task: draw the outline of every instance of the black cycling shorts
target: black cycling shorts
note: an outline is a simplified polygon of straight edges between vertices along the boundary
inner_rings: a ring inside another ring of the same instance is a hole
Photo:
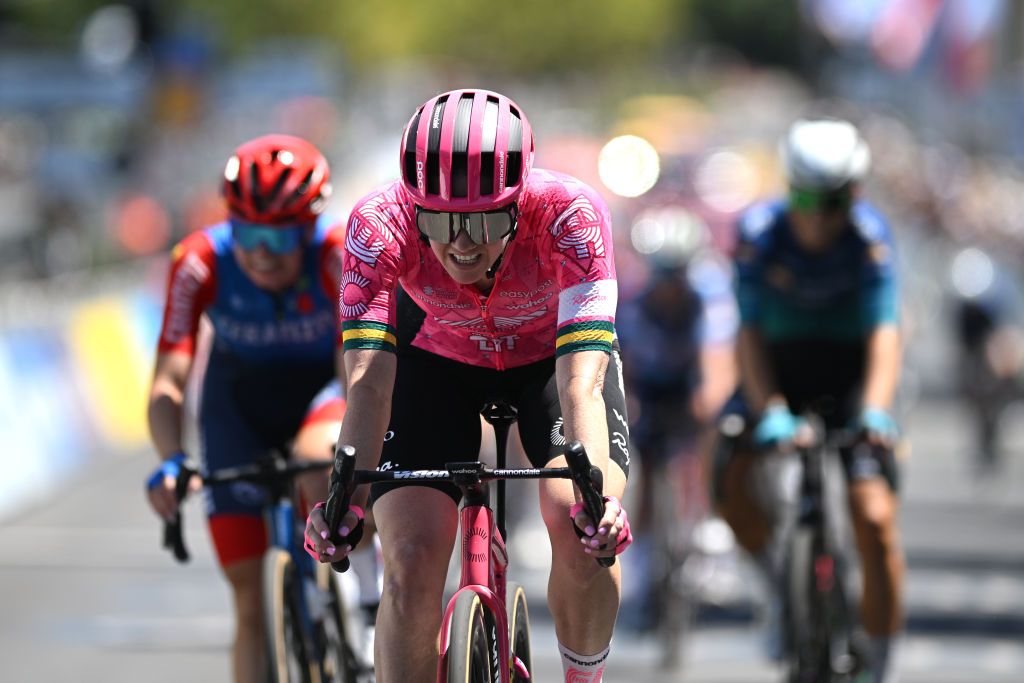
[[[533,466],[543,467],[562,454],[565,442],[560,405],[556,386],[554,357],[527,365],[500,371],[461,363],[411,346],[399,347],[390,425],[385,437],[379,469],[443,469],[448,462],[477,460],[481,445],[480,410],[489,402],[506,402],[518,410],[518,430],[527,456]],[[609,361],[603,392],[608,429],[610,458],[628,476],[629,436],[618,349],[614,348]],[[373,484],[371,496],[374,501],[391,488],[408,485],[428,486],[445,492],[458,502],[462,494],[456,486],[446,483],[402,482]]]

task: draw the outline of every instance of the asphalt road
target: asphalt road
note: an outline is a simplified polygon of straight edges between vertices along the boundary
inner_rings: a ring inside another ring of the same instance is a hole
[[[228,650],[232,630],[227,591],[214,564],[197,503],[188,505],[190,544],[195,558],[188,567],[177,566],[158,546],[159,528],[143,501],[140,484],[152,465],[151,454],[102,457],[58,494],[0,525],[0,677],[5,683],[167,681],[228,681]],[[1009,445],[1013,458],[1001,476],[980,484],[969,475],[965,419],[952,404],[929,404],[916,410],[908,426],[915,446],[906,466],[902,525],[908,556],[908,626],[899,667],[904,682],[1014,682],[1024,680],[1024,474],[1024,426],[1011,430]],[[655,649],[649,639],[619,629],[605,679],[611,681],[759,682],[779,680],[779,674],[762,657],[748,570],[742,569],[718,607],[705,609],[688,648],[688,663],[683,673],[663,674],[657,670]],[[520,562],[531,600],[537,681],[561,681],[553,630],[543,608],[543,573]],[[530,538],[524,531],[519,548]]]

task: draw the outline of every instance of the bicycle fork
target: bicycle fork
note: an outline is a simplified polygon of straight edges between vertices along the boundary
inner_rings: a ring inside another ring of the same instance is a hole
[[[462,535],[462,584],[447,604],[442,621],[438,675],[438,681],[444,681],[447,673],[453,613],[458,596],[464,591],[472,591],[478,595],[489,616],[487,626],[490,630],[491,654],[491,668],[494,673],[494,683],[509,683],[513,671],[521,677],[529,677],[525,665],[517,658],[512,658],[509,637],[509,627],[505,601],[505,573],[508,559],[504,541],[495,529],[492,511],[484,505],[467,504],[461,509],[460,516]],[[509,666],[501,666],[501,662],[509,662]],[[489,585],[494,585],[497,590],[491,591]]]

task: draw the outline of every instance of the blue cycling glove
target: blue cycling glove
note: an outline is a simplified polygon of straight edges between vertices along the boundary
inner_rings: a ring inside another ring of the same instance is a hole
[[[801,424],[802,420],[791,413],[787,406],[776,404],[765,409],[754,431],[753,438],[755,446],[762,448],[770,447],[779,443],[792,442]]]
[[[856,421],[856,428],[865,432],[871,437],[879,439],[887,443],[894,443],[898,437],[898,428],[894,419],[888,411],[874,407],[864,407]]]
[[[162,485],[165,477],[169,476],[177,479],[181,471],[182,466],[187,459],[186,453],[180,451],[173,454],[167,459],[162,462],[146,481],[146,486],[147,490],[152,490]]]

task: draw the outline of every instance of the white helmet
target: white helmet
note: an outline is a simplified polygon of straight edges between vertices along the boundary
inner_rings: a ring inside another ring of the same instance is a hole
[[[809,190],[835,190],[851,182],[861,181],[866,175],[870,166],[870,152],[866,143],[852,124],[844,120],[832,119],[811,120],[801,119],[792,124],[782,145],[781,154],[789,186]]]

